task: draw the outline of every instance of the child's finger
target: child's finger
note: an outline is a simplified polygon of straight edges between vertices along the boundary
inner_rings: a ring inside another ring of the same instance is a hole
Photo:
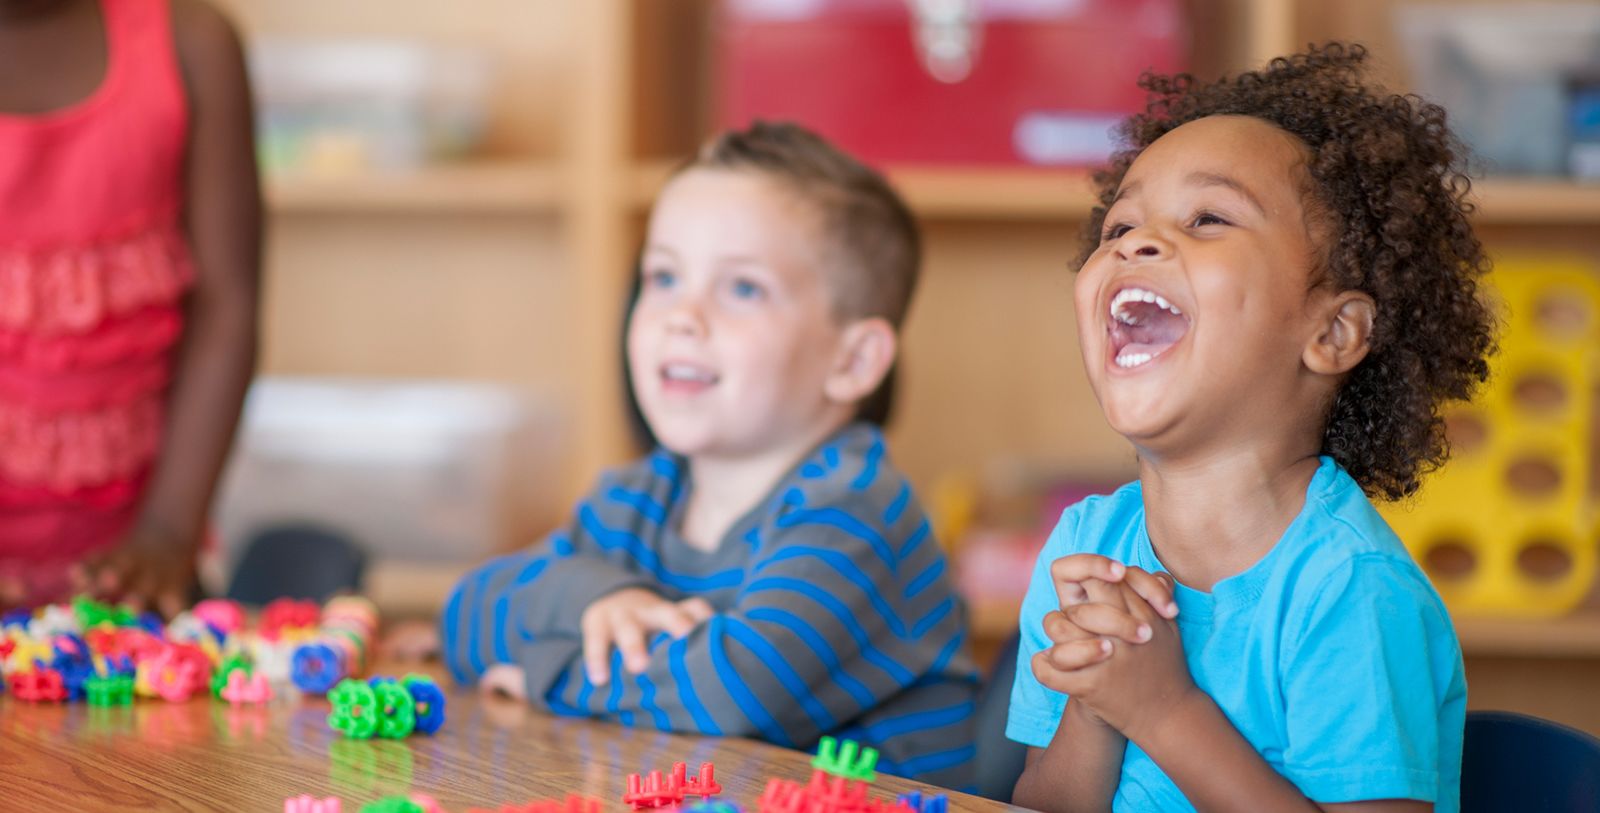
[[[1075,554],[1054,560],[1051,565],[1051,576],[1056,588],[1060,605],[1064,607],[1082,603],[1088,599],[1083,582],[1096,579],[1107,582],[1119,582],[1127,569],[1121,563],[1107,557],[1091,554]]]
[[[1054,643],[1061,643],[1088,638],[1093,636],[1072,622],[1063,611],[1052,611],[1044,616],[1041,623],[1047,638]]]
[[[1136,619],[1152,628],[1158,623],[1171,623],[1168,618],[1136,593],[1131,586],[1125,582],[1120,586],[1126,595],[1128,612]]]
[[[681,638],[689,634],[698,623],[681,605],[664,603],[642,613],[644,620],[650,628],[664,631],[674,638]]]
[[[1108,582],[1098,579],[1091,579],[1081,583],[1087,597],[1086,601],[1078,603],[1095,603],[1102,604],[1119,609],[1127,609],[1127,603],[1124,597],[1124,582]]]
[[[1167,573],[1152,573],[1137,567],[1128,567],[1124,582],[1139,596],[1163,617],[1169,619],[1177,616],[1178,609],[1174,599],[1174,583]]]
[[[683,610],[697,625],[710,620],[715,614],[715,610],[707,600],[699,597],[692,597],[679,602],[677,606]]]
[[[1064,610],[1069,620],[1078,627],[1096,636],[1114,637],[1132,643],[1145,643],[1153,637],[1153,628],[1130,613],[1104,604],[1092,603],[1069,607]]]
[[[1102,638],[1092,638],[1057,644],[1044,652],[1048,666],[1061,671],[1074,671],[1102,662],[1111,656],[1113,649],[1112,641]]]
[[[178,589],[170,588],[160,592],[155,602],[157,610],[167,619],[173,618],[184,609],[186,602],[182,593]]]
[[[633,618],[623,617],[616,622],[614,629],[616,645],[622,656],[624,668],[635,674],[643,673],[648,669],[649,663],[646,628]]]
[[[599,616],[589,616],[584,619],[583,629],[582,650],[586,673],[590,682],[596,686],[605,686],[609,681],[609,663],[613,640],[610,624]]]

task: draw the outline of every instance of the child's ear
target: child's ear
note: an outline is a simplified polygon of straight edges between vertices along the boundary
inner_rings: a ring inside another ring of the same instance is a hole
[[[857,403],[873,393],[887,374],[895,359],[898,341],[893,327],[884,319],[874,317],[853,322],[844,328],[839,343],[840,352],[833,370],[825,382],[824,391],[829,400],[839,403]]]
[[[1341,375],[1350,371],[1368,355],[1376,311],[1375,301],[1361,291],[1349,290],[1334,295],[1317,308],[1322,325],[1303,354],[1303,361],[1312,372],[1325,375]]]

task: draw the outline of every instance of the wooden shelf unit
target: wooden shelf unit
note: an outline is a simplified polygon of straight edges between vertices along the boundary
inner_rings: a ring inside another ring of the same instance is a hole
[[[931,221],[1076,221],[1088,215],[1092,202],[1092,187],[1088,171],[1019,167],[970,167],[894,166],[886,170],[890,180],[919,217]],[[647,211],[670,173],[678,164],[674,161],[650,161],[636,165],[628,195],[636,210]]]
[[[1089,171],[1019,167],[967,167],[891,166],[886,173],[920,218],[936,221],[1068,221],[1086,218],[1093,203],[1093,188]],[[1600,183],[1581,183],[1563,179],[1518,179],[1498,177],[1477,181],[1473,188],[1477,223],[1493,226],[1584,226],[1600,224]],[[677,165],[676,161],[645,161],[635,165],[627,193],[631,206],[646,212],[670,173]]]
[[[366,173],[326,177],[269,176],[265,182],[266,199],[274,214],[327,214],[343,212],[357,214],[449,213],[472,214],[553,214],[563,209],[563,178],[559,168],[552,163],[506,160],[437,165],[393,174]]]

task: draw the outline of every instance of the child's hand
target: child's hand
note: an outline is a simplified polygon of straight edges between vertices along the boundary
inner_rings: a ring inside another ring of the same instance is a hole
[[[379,652],[381,657],[404,662],[418,662],[437,656],[441,648],[441,641],[437,624],[432,622],[411,620],[400,622],[392,626],[380,641]]]
[[[511,664],[501,663],[489,667],[484,673],[479,682],[480,691],[505,695],[521,701],[527,701],[526,675],[522,667]]]
[[[587,607],[580,618],[583,642],[583,655],[590,682],[597,686],[608,684],[610,677],[609,663],[613,646],[621,651],[626,670],[635,674],[643,673],[649,666],[648,636],[655,632],[665,632],[677,639],[687,635],[697,626],[712,617],[714,611],[704,599],[692,598],[674,603],[644,588],[626,588],[606,596]]]
[[[1175,621],[1161,616],[1130,584],[1124,582],[1109,586],[1120,594],[1113,600],[1081,603],[1065,608],[1061,614],[1074,629],[1065,641],[1040,654],[1049,668],[1034,668],[1042,683],[1082,703],[1100,719],[1136,742],[1197,691],[1188,667]],[[1095,643],[1085,643],[1083,633],[1099,637]],[[1088,593],[1092,596],[1102,593],[1091,582]],[[1127,644],[1130,635],[1139,643]],[[1054,628],[1063,629],[1058,621]]]
[[[150,525],[139,523],[113,548],[87,558],[76,567],[72,574],[75,589],[106,599],[119,599],[139,609],[152,607],[170,619],[189,605],[195,581],[194,543]]]
[[[1171,575],[1164,573],[1151,573],[1138,567],[1126,566],[1115,560],[1095,554],[1075,554],[1056,559],[1051,566],[1052,579],[1056,586],[1059,604],[1063,608],[1092,601],[1088,594],[1086,584],[1095,579],[1104,583],[1126,583],[1164,618],[1170,619],[1178,616],[1178,609],[1173,597],[1174,589]]]
[[[1042,629],[1053,645],[1038,652],[1033,656],[1031,665],[1035,678],[1044,686],[1065,692],[1060,686],[1071,678],[1066,673],[1100,662],[1110,655],[1111,645],[1107,639],[1073,622],[1064,608],[1046,614],[1041,621]],[[1076,584],[1082,591],[1081,602],[1072,606],[1088,606],[1089,601],[1117,607],[1125,607],[1118,585],[1097,579],[1089,579]],[[1096,725],[1107,726],[1082,701],[1069,702],[1069,710],[1079,712]]]

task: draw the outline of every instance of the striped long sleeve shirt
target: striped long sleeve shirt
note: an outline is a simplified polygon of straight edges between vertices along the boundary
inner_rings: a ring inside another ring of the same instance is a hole
[[[529,701],[554,713],[596,717],[663,730],[761,738],[782,746],[810,750],[822,735],[853,739],[880,750],[879,771],[963,790],[973,778],[976,671],[967,650],[965,612],[953,591],[942,552],[906,479],[891,465],[877,429],[853,423],[818,448],[735,525],[712,553],[691,547],[674,531],[689,486],[684,459],[661,451],[603,478],[598,488],[579,504],[571,522],[533,549],[500,558],[467,575],[453,591],[441,620],[445,659],[456,680],[471,684],[494,663],[514,663],[526,670]],[[642,674],[625,673],[615,652],[609,686],[597,687],[587,680],[581,657],[580,616],[592,601],[626,587],[646,587],[673,601],[696,595],[708,600],[717,614],[682,639],[661,634],[651,643],[649,668]]]

